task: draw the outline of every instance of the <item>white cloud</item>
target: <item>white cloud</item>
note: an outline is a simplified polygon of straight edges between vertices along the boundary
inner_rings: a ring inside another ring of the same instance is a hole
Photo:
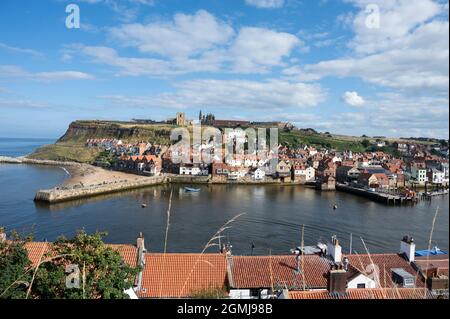
[[[364,11],[367,5],[375,3],[373,0],[347,0],[362,9],[356,16],[353,21],[353,28],[356,34],[354,39],[350,45],[357,53],[375,53],[385,49],[397,48],[402,45],[404,39],[414,32],[414,29],[421,26],[442,11],[443,6],[432,0],[382,0],[375,2],[379,9],[380,19],[380,28],[368,28],[366,22],[368,14]]]
[[[172,22],[156,22],[145,25],[139,24],[129,24],[119,27],[111,29],[111,35],[125,46],[137,47],[141,52],[148,53],[155,53],[162,56],[179,57],[188,57],[216,47],[218,45],[225,44],[234,34],[233,28],[225,23],[218,20],[212,15],[202,9],[193,15],[188,15],[179,13],[174,16]]]
[[[44,54],[38,51],[31,49],[22,48],[10,46],[4,43],[1,43],[0,41],[0,49],[2,49],[15,53],[28,54],[34,57],[43,57],[44,55]]]
[[[402,136],[417,136],[448,137],[449,55],[449,34],[448,11],[445,4],[430,0],[381,0],[375,2],[371,0],[346,0],[355,5],[360,11],[356,13],[348,13],[340,17],[339,21],[352,28],[354,36],[347,44],[350,51],[343,57],[311,64],[292,66],[283,71],[288,79],[300,81],[317,81],[327,77],[333,77],[338,79],[359,78],[372,85],[372,89],[388,91],[377,97],[361,98],[357,92],[347,92],[342,99],[350,105],[365,107],[351,113],[337,113],[317,122],[320,128],[339,129],[342,133],[351,134],[355,131],[372,134],[383,132],[387,135]],[[365,6],[376,2],[380,9],[380,29],[367,28]],[[349,128],[348,123],[353,123]]]
[[[120,56],[116,50],[108,47],[78,46],[72,47],[79,52],[91,58],[94,63],[105,64],[118,69],[116,75],[123,76],[160,76],[175,75],[192,72],[207,72],[218,71],[220,67],[220,61],[217,61],[217,56],[206,54],[200,59],[179,58],[171,61],[162,59],[152,58],[144,58],[126,57]]]
[[[361,96],[360,97],[356,91],[346,91],[342,97],[342,100],[347,104],[351,106],[357,106],[355,107],[363,106],[365,103],[365,101]]]
[[[136,19],[139,13],[139,9],[141,5],[148,6],[153,6],[155,2],[152,0],[80,0],[77,2],[82,2],[90,4],[102,4],[107,6],[118,15],[119,20],[123,22],[130,22]]]
[[[83,72],[75,71],[63,71],[41,72],[34,72],[36,73],[29,72],[20,67],[9,65],[0,65],[0,78],[18,78],[37,81],[46,82],[58,81],[71,80],[90,80],[94,79],[94,76]]]
[[[250,72],[254,70],[260,70],[261,68],[273,66],[281,66],[283,57],[289,56],[294,47],[301,44],[300,40],[292,34],[279,32],[267,29],[250,27],[245,27],[240,30],[239,34],[230,49],[230,57],[233,61],[234,69],[241,72]]]
[[[448,97],[431,97],[417,96],[413,98],[409,96],[397,93],[383,93],[365,102],[365,107],[353,112],[339,113],[331,114],[331,116],[318,121],[317,127],[323,129],[330,129],[335,130],[339,133],[353,135],[358,134],[379,135],[403,137],[416,136],[414,137],[425,136],[439,138],[448,138],[449,130],[449,123],[448,121],[449,111],[447,106],[449,102]]]
[[[279,8],[283,7],[284,3],[284,0],[245,0],[245,3],[248,5],[254,6],[258,8]]]
[[[4,107],[5,108],[31,108],[35,109],[46,108],[50,105],[46,102],[41,102],[23,99],[15,100],[6,100],[0,99],[0,108]]]
[[[279,80],[273,80],[262,82],[242,80],[190,80],[175,85],[177,91],[174,93],[164,93],[154,96],[128,97],[120,95],[102,96],[116,105],[146,107],[163,107],[179,109],[204,107],[226,109],[232,109],[244,111],[247,109],[256,110],[266,110],[282,109],[291,107],[296,108],[315,107],[326,99],[326,92],[318,85],[299,83],[295,83]],[[265,114],[259,114],[260,117]]]
[[[443,12],[435,10],[443,6],[438,6],[431,1],[424,0],[422,4],[418,4],[418,8],[423,8],[424,13],[419,13],[412,21],[406,22],[412,14],[410,10],[402,8],[410,6],[408,1],[395,1],[399,7],[395,14],[390,11],[395,11],[393,6],[387,6],[383,22],[397,30],[386,30],[383,26],[379,29],[368,29],[371,31],[363,31],[366,27],[359,22],[361,18],[357,17],[355,21],[355,36],[349,45],[354,51],[353,56],[301,66],[297,66],[286,69],[284,73],[301,81],[310,80],[318,80],[326,76],[349,77],[359,77],[370,83],[385,87],[397,89],[439,93],[448,95],[449,75],[449,22],[437,18],[430,20],[432,16]],[[360,0],[361,5],[367,1]],[[388,19],[395,20],[388,23]],[[423,4],[428,3],[429,8]],[[404,16],[398,16],[401,12]]]
[[[175,14],[173,21],[152,23],[146,25],[140,24],[126,24],[109,30],[112,38],[119,42],[122,46],[136,48],[140,54],[136,56],[123,56],[116,50],[111,47],[74,45],[67,47],[65,53],[70,54],[80,52],[91,57],[94,62],[113,66],[119,69],[118,75],[142,75],[159,76],[199,72],[229,72],[246,74],[255,73],[265,73],[276,67],[286,66],[284,60],[290,56],[294,48],[303,44],[297,37],[291,34],[263,28],[243,27],[236,33],[232,26],[219,20],[204,10],[200,10],[193,15]]]

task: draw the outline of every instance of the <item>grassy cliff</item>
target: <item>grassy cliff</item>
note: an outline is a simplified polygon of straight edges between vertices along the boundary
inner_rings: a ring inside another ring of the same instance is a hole
[[[29,158],[68,161],[74,161],[86,163],[93,163],[100,155],[102,150],[95,148],[89,148],[85,147],[86,140],[92,138],[114,138],[123,140],[133,143],[143,141],[148,141],[161,144],[170,144],[170,133],[174,126],[161,124],[139,124],[128,122],[106,121],[76,121],[71,123],[65,134],[54,144],[45,146],[37,149]],[[370,144],[376,140],[374,138],[337,135],[333,135],[329,133],[319,133],[311,129],[301,130],[296,129],[288,132],[284,131],[279,131],[279,140],[280,144],[292,147],[299,147],[303,145],[311,145],[320,148],[331,148],[339,151],[350,150],[354,152],[362,152],[374,149]],[[395,154],[396,151],[389,145],[380,150],[390,153]],[[381,140],[388,141],[388,144],[400,139],[381,138]],[[413,141],[416,143],[426,143],[419,141]]]
[[[170,135],[171,125],[148,125],[125,122],[99,121],[75,121],[70,124],[65,134],[54,144],[41,147],[28,157],[38,159],[43,159],[69,161],[73,161],[87,163],[93,163],[101,153],[101,150],[96,148],[89,148],[85,147],[86,140],[92,138],[113,138],[125,140],[132,143],[143,141],[150,141],[163,144],[169,143]]]

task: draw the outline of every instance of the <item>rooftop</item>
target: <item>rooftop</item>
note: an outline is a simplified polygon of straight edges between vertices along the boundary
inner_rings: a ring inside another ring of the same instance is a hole
[[[330,260],[316,255],[307,255],[303,256],[300,265],[302,272],[296,274],[297,264],[296,257],[292,255],[286,256],[234,256],[229,259],[229,263],[231,272],[230,281],[230,285],[234,288],[268,288],[274,286],[280,286],[292,289],[305,287],[310,288],[321,288],[327,286],[327,274],[331,266]]]
[[[219,289],[225,287],[227,283],[226,258],[224,254],[159,254],[145,253],[145,266],[143,274],[143,279],[142,290],[138,292],[139,297],[148,298],[184,298],[189,297],[196,293],[209,289]]]
[[[402,288],[394,289],[379,288],[375,289],[348,289],[345,294],[333,294],[325,290],[317,291],[289,291],[289,299],[425,299],[432,298],[427,289],[419,288]]]

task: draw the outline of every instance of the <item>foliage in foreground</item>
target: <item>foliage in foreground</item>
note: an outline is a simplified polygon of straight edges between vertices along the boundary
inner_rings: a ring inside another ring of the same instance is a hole
[[[25,277],[19,280],[25,280],[25,284],[13,284],[14,290],[9,289],[0,298],[25,298],[29,292],[28,298],[49,299],[124,299],[129,297],[124,291],[132,287],[134,277],[138,270],[124,263],[120,254],[104,244],[102,240],[104,233],[96,233],[90,236],[81,230],[72,240],[64,237],[59,238],[52,246],[52,250],[43,255],[37,269],[29,267],[30,263],[26,254],[23,242],[11,242],[2,244],[3,249],[0,261],[5,263],[11,269],[5,276],[2,270],[0,277],[0,294],[28,270]],[[32,289],[27,290],[30,284]]]
[[[27,252],[23,246],[23,241],[16,240],[12,242],[0,242],[0,298],[11,298],[15,299],[20,298],[25,298],[27,286],[31,279],[31,275],[27,271],[31,264],[27,256]]]

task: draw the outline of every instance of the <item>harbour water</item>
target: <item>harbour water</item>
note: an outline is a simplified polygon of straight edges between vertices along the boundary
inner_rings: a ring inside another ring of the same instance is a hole
[[[431,201],[423,201],[414,206],[387,206],[349,194],[338,192],[321,192],[301,186],[245,186],[225,185],[201,186],[201,191],[197,193],[185,191],[183,186],[160,186],[51,205],[37,204],[32,200],[37,189],[51,187],[63,182],[68,175],[63,169],[56,167],[7,164],[0,164],[0,225],[10,230],[14,229],[23,234],[33,233],[35,240],[54,240],[60,235],[70,236],[83,227],[87,232],[108,231],[105,241],[113,243],[134,243],[138,232],[145,233],[147,250],[158,252],[163,250],[170,192],[173,192],[168,241],[168,252],[200,252],[208,241],[221,226],[236,215],[243,213],[222,235],[222,242],[231,242],[234,254],[251,254],[252,242],[254,246],[253,254],[288,254],[290,249],[300,245],[303,225],[305,245],[314,245],[320,240],[328,240],[333,234],[338,236],[346,253],[349,249],[350,232],[353,234],[353,251],[364,253],[361,237],[371,253],[382,252],[397,252],[401,238],[407,234],[414,236],[419,250],[427,248],[433,217],[438,208],[438,213],[432,243],[443,249],[449,248],[449,196],[436,197]],[[17,156],[27,154],[40,144],[47,144],[53,141],[21,140],[23,141],[0,139],[0,155]],[[332,209],[336,202],[338,209]]]

